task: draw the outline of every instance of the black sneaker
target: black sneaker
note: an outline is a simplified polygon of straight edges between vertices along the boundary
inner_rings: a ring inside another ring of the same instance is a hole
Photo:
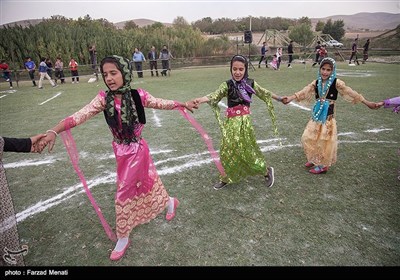
[[[272,167],[268,167],[267,169],[268,171],[268,175],[265,176],[266,184],[266,185],[268,188],[273,186],[274,182],[274,168]]]
[[[213,188],[216,190],[218,190],[224,188],[228,183],[221,181],[215,185],[214,186]]]

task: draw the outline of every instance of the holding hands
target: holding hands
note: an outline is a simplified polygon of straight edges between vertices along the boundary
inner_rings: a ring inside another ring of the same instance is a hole
[[[40,144],[43,140],[44,137],[46,137],[46,134],[40,134],[30,137],[32,143],[31,146],[31,152],[34,153],[41,153],[44,147],[42,148]]]

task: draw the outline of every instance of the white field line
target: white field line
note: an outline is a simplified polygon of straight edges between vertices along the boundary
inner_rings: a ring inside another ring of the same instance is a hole
[[[80,183],[74,186],[69,187],[61,193],[51,198],[44,201],[41,201],[29,207],[20,213],[16,214],[17,222],[20,222],[33,215],[44,211],[51,207],[58,205],[62,202],[67,200],[80,193],[84,193],[84,189]],[[88,187],[90,189],[97,185],[110,183],[115,182],[116,174],[111,174],[98,178],[92,179],[94,180],[87,181]]]
[[[338,136],[342,136],[353,135],[356,133],[352,132],[341,132],[343,133],[338,133]]]
[[[299,104],[294,102],[291,102],[287,104],[289,104],[289,105],[302,109],[302,110],[311,111],[311,109],[307,107],[300,105]]]
[[[4,164],[4,168],[7,169],[12,168],[16,168],[30,166],[37,166],[45,164],[51,164],[55,162],[57,160],[53,157],[50,157],[50,158],[43,160],[38,161],[34,160],[25,160],[13,163]]]
[[[160,119],[157,115],[157,113],[155,109],[152,109],[153,117],[154,122],[156,127],[161,127],[161,123]]]
[[[390,131],[393,129],[387,129],[383,128],[385,129],[375,129],[365,130],[365,132],[378,133],[384,131]]]
[[[56,95],[50,98],[39,104],[39,106],[40,106],[48,102],[62,94],[62,92],[58,92]]]
[[[3,95],[1,96],[0,97],[1,98],[6,97],[8,95]]]

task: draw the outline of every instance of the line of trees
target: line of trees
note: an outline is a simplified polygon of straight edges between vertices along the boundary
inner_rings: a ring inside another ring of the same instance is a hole
[[[188,58],[237,53],[237,44],[224,35],[207,39],[204,33],[213,34],[222,34],[234,32],[242,32],[249,29],[250,17],[233,20],[224,18],[215,20],[205,18],[190,24],[182,17],[178,17],[173,21],[173,25],[169,27],[159,23],[139,28],[134,22],[126,22],[124,29],[118,29],[105,19],[92,19],[88,14],[84,17],[76,20],[66,18],[62,16],[53,16],[49,19],[45,19],[37,25],[24,27],[18,26],[3,26],[0,31],[0,58],[5,59],[9,62],[11,69],[19,69],[24,68],[25,57],[30,56],[35,61],[39,61],[41,57],[48,57],[54,60],[57,56],[61,56],[64,62],[68,62],[72,56],[81,64],[89,64],[89,57],[88,46],[96,44],[97,54],[100,58],[112,54],[119,54],[131,59],[134,48],[138,47],[145,55],[153,44],[159,51],[164,43],[172,50],[175,57]],[[306,17],[297,20],[281,18],[251,18],[253,32],[263,32],[267,29],[289,30],[289,37],[296,42],[305,45],[311,41],[314,36],[310,19]],[[322,28],[323,33],[330,34],[339,41],[344,34],[344,21],[331,22],[330,20],[325,24],[317,24],[318,28]]]

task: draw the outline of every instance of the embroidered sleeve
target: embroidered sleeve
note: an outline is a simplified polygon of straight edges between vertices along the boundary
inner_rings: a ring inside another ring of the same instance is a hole
[[[208,103],[212,106],[214,106],[218,104],[222,99],[222,98],[227,96],[228,90],[228,86],[226,82],[223,82],[216,91],[209,94],[206,96],[208,97],[210,101]]]
[[[78,111],[73,114],[69,117],[66,119],[69,119],[70,125],[71,128],[75,126],[79,125],[83,123],[100,112],[104,111],[105,107],[105,94],[104,92],[100,92],[91,102]]]
[[[270,116],[273,126],[275,135],[278,135],[278,131],[276,123],[276,118],[274,108],[274,106],[272,102],[272,92],[262,87],[255,81],[254,82],[254,88],[256,96],[263,100],[267,106],[267,110]]]
[[[351,88],[345,85],[344,81],[337,79],[336,83],[336,87],[339,93],[346,101],[351,102],[354,104],[360,103],[361,102],[365,100],[365,98],[360,94]]]
[[[166,99],[158,98],[155,97],[146,91],[142,89],[137,89],[141,98],[144,107],[158,109],[169,110],[173,110],[177,105],[175,101]]]
[[[296,96],[296,101],[301,102],[306,104],[310,104],[312,101],[315,95],[316,81],[313,81],[313,82],[304,87],[303,89],[293,94]]]
[[[206,96],[210,99],[207,103],[211,108],[217,120],[222,133],[223,133],[224,128],[223,127],[223,121],[221,117],[220,111],[220,107],[218,105],[222,98],[227,96],[228,94],[228,86],[226,82],[223,82],[216,91],[207,95]]]
[[[272,99],[272,92],[262,87],[255,81],[254,80],[254,85],[255,95],[265,102]]]

